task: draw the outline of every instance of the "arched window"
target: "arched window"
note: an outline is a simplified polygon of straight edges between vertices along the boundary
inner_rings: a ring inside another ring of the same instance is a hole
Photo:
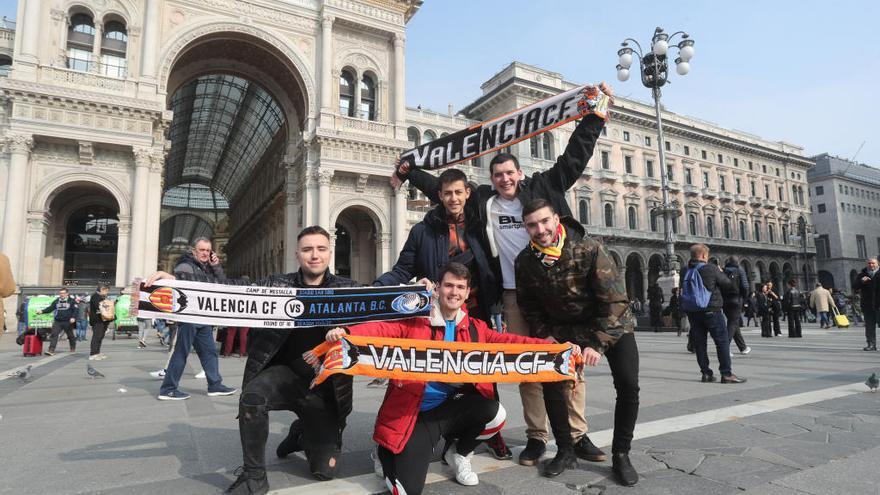
[[[715,237],[715,233],[714,216],[710,216],[712,215],[706,217],[706,232],[708,237]]]
[[[423,144],[426,144],[436,139],[436,137],[437,137],[435,132],[430,130],[428,130],[424,132],[423,140]]]
[[[658,230],[658,215],[651,214],[650,217],[650,228],[652,232],[657,232]]]
[[[724,218],[723,221],[723,235],[725,239],[730,239],[731,237],[731,229],[730,222],[728,218]]]
[[[760,222],[756,221],[754,223],[754,236],[753,240],[756,242],[761,242],[761,227]]]
[[[127,42],[128,39],[126,27],[122,22],[116,21],[109,21],[105,23],[103,39],[101,45],[101,55],[102,73],[108,76],[122,78],[126,77],[126,72],[127,66],[126,62]]]
[[[11,58],[4,56],[0,56],[0,76],[8,76],[11,68],[12,62]]]
[[[693,214],[689,214],[688,217],[688,230],[689,234],[693,236],[697,235],[697,225],[696,216]]]
[[[800,185],[798,188],[798,200],[800,205],[803,206],[805,205],[804,194],[803,189]]]
[[[773,224],[768,224],[768,239],[771,244],[775,243],[775,229]]]
[[[797,189],[797,187],[793,185],[792,188],[792,202],[795,202],[793,203],[798,204]]]
[[[361,81],[361,90],[360,113],[359,117],[374,121],[376,120],[376,83],[370,76],[364,75]]]
[[[578,208],[578,216],[579,222],[585,225],[589,223],[589,204],[588,200],[583,200],[583,199],[579,201]]]
[[[741,220],[740,222],[739,220],[739,232],[740,240],[746,241],[746,226],[745,221]]]
[[[415,147],[420,146],[421,142],[420,134],[418,129],[414,127],[409,127],[407,130],[407,137],[411,144]]]
[[[93,20],[90,15],[82,13],[77,13],[71,17],[68,31],[67,46],[68,68],[78,71],[87,72],[91,70],[93,62],[93,50],[95,34],[95,29]]]
[[[782,230],[782,238],[783,244],[787,245],[789,241],[788,236],[788,226],[783,224],[781,228]]]
[[[347,70],[343,70],[340,75],[339,84],[339,109],[340,115],[344,116],[353,117],[355,109],[354,108],[354,77],[351,71]]]
[[[637,211],[635,206],[630,206],[628,209],[628,225],[629,229],[633,230],[637,230],[638,226],[637,225]]]
[[[677,216],[671,219],[672,226],[672,230],[674,234],[678,234],[679,232],[679,221],[678,223],[679,217]]]
[[[606,227],[614,227],[614,213],[612,204],[606,203],[604,206],[604,218]]]
[[[552,160],[553,155],[552,144],[552,135],[548,132],[543,134],[542,143],[542,155],[543,159],[548,160]]]
[[[539,151],[539,142],[540,138],[538,136],[534,136],[529,140],[530,148],[530,156],[533,158],[540,158]]]

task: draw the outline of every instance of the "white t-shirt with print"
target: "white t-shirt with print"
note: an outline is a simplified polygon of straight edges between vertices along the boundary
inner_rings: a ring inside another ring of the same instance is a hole
[[[529,244],[529,237],[522,220],[522,213],[523,207],[519,198],[507,200],[499,196],[494,196],[489,212],[489,219],[499,255],[504,289],[516,289],[514,262],[517,256]]]

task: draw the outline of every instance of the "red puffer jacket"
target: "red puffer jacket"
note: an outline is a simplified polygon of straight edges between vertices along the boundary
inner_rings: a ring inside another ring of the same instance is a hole
[[[378,413],[373,437],[374,441],[396,454],[403,450],[411,435],[415,425],[427,382],[419,381],[390,380],[385,397]],[[399,321],[373,322],[347,327],[351,335],[432,340],[442,340],[445,332],[445,320],[435,315],[430,318],[415,318]],[[547,344],[548,340],[520,336],[508,333],[502,334],[489,329],[483,321],[469,318],[466,312],[460,310],[457,316],[455,340],[461,342],[471,342],[469,326],[472,321],[478,336],[478,342],[497,343],[528,343]],[[475,385],[480,394],[489,398],[495,398],[492,383],[480,383]]]

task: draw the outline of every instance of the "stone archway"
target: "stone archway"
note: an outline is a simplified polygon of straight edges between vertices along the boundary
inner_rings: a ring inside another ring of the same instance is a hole
[[[794,270],[791,263],[787,262],[783,264],[782,271],[783,283],[786,284],[791,280],[795,279],[795,275]]]
[[[769,264],[769,279],[773,284],[776,291],[781,293],[783,287],[782,274],[780,270],[779,265],[777,262],[774,261]]]
[[[369,210],[360,206],[351,206],[342,210],[335,219],[334,252],[331,268],[337,275],[344,276],[365,284],[371,283],[379,274],[382,261],[379,246],[381,235],[381,227]]]
[[[648,265],[648,287],[653,286],[657,281],[663,269],[663,257],[658,254],[654,254],[649,258]]]
[[[625,266],[625,278],[627,295],[630,301],[636,300],[645,301],[644,273],[643,262],[641,257],[638,253],[634,252],[627,255]]]

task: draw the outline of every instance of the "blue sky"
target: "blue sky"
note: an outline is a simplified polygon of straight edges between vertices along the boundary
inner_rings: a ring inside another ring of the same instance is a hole
[[[878,92],[880,77],[880,43],[873,34],[880,14],[880,3],[874,0],[802,1],[776,0],[703,1],[685,0],[658,2],[620,0],[602,3],[579,0],[428,0],[409,23],[407,34],[407,104],[445,112],[449,102],[458,110],[481,95],[478,86],[515,59],[560,73],[573,82],[610,81],[619,95],[650,102],[650,92],[634,77],[624,84],[615,79],[616,52],[623,38],[632,37],[646,45],[657,25],[670,32],[686,30],[695,42],[696,53],[688,76],[671,75],[672,83],[664,88],[663,103],[667,109],[773,140],[782,140],[805,147],[807,154],[827,152],[850,159],[864,142],[856,160],[880,168],[880,136]],[[16,1],[0,0],[0,15],[15,16]]]

